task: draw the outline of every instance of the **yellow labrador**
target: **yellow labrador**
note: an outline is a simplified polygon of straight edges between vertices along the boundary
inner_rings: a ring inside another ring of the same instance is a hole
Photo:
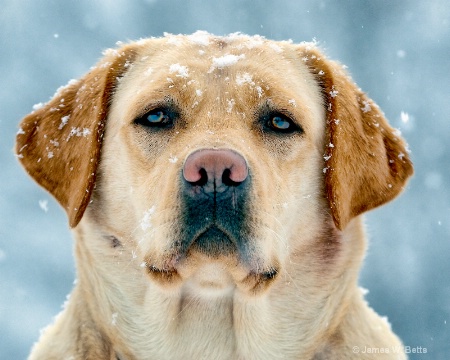
[[[23,119],[17,137],[17,154],[28,173],[55,197],[67,212],[76,241],[77,283],[64,309],[33,349],[30,359],[250,359],[404,359],[400,341],[387,323],[367,306],[356,282],[366,246],[361,214],[389,201],[401,192],[413,170],[404,141],[388,124],[379,107],[357,87],[339,64],[327,59],[312,43],[294,44],[235,34],[222,38],[199,32],[192,35],[143,40],[106,52],[104,58],[80,80],[70,82],[49,101]]]

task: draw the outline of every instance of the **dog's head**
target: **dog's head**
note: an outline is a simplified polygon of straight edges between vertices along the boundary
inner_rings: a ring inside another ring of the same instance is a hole
[[[130,250],[152,279],[165,286],[191,282],[209,288],[237,287],[247,292],[257,292],[272,283],[294,254],[315,247],[318,260],[329,261],[339,252],[340,234],[355,217],[394,198],[402,189],[413,170],[405,144],[396,131],[389,126],[378,106],[357,87],[339,64],[329,60],[312,44],[294,44],[238,35],[220,38],[197,32],[191,36],[171,36],[137,42],[107,52],[99,64],[80,80],[60,89],[49,102],[24,118],[17,136],[17,154],[29,174],[55,197],[67,212],[71,227],[76,227],[80,221],[95,225],[101,235],[114,237],[115,243]]]

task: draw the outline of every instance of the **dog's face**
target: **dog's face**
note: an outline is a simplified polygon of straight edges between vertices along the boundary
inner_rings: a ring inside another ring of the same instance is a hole
[[[282,271],[308,256],[308,271],[326,271],[342,254],[341,233],[354,217],[393,198],[401,189],[412,170],[403,142],[389,126],[376,106],[351,81],[338,65],[327,60],[313,46],[271,42],[257,37],[238,36],[218,38],[198,33],[192,36],[175,36],[138,42],[107,54],[104,60],[82,80],[60,91],[51,102],[25,119],[18,136],[18,154],[30,174],[53,194],[67,210],[72,226],[76,226],[84,214],[82,223],[95,228],[100,236],[114,238],[114,244],[127,250],[150,278],[164,288],[192,286],[201,291],[227,291],[236,287],[244,293],[253,294],[262,292],[275,282]]]
[[[323,224],[329,222],[323,195],[323,144],[325,140],[324,110],[320,89],[306,66],[286,59],[299,56],[287,48],[283,56],[275,49],[265,46],[247,49],[252,40],[224,42],[212,40],[208,47],[197,44],[191,39],[182,39],[178,45],[171,45],[166,42],[145,47],[121,81],[114,96],[107,124],[100,166],[101,179],[94,197],[93,208],[111,233],[116,234],[119,239],[130,239],[145,263],[150,276],[165,285],[195,279],[207,287],[227,288],[236,284],[246,290],[255,290],[268,284],[274,279],[289,253],[312,239]],[[303,240],[294,242],[299,237]]]

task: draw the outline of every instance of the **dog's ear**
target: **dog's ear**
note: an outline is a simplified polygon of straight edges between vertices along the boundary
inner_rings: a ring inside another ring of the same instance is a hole
[[[34,111],[22,120],[16,139],[16,153],[22,164],[30,175],[42,186],[54,196],[67,212],[70,226],[74,227],[79,223],[88,204],[94,187],[106,119],[108,114],[108,108],[117,83],[135,58],[135,48],[130,44],[120,49],[108,51],[103,59],[88,73],[78,81],[72,81],[65,87],[61,88],[47,104],[36,106]]]
[[[301,57],[308,65],[315,76],[323,91],[324,103],[326,110],[326,140],[324,154],[324,166],[326,194],[335,224],[341,231],[353,217],[390,201],[402,191],[408,178],[413,174],[413,167],[408,154],[407,145],[400,136],[399,131],[390,127],[379,107],[359,89],[341,65],[325,58],[323,54],[314,47],[304,46],[301,50]]]

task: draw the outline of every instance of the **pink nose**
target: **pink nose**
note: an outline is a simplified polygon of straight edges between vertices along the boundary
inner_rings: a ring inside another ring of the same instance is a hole
[[[236,186],[245,181],[248,175],[248,168],[245,160],[240,154],[228,149],[202,149],[195,152],[188,156],[184,165],[183,172],[184,179],[191,184],[203,186],[214,183],[215,187],[223,185],[228,186]]]

